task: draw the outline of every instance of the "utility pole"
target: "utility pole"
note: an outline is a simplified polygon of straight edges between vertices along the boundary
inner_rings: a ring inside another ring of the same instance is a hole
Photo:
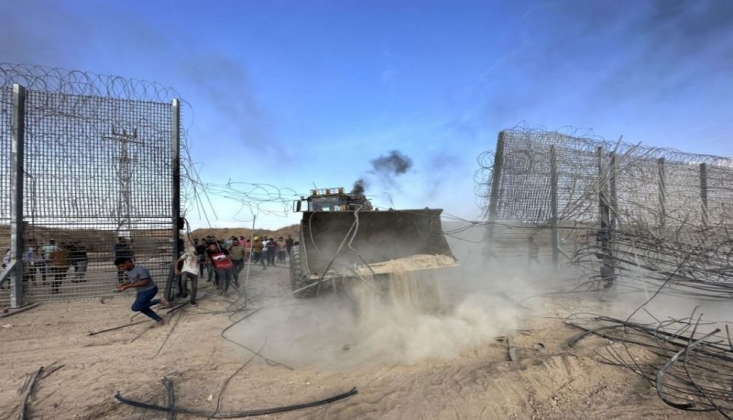
[[[135,159],[129,155],[129,143],[143,144],[138,138],[136,128],[130,133],[123,129],[120,133],[113,125],[111,131],[111,136],[103,137],[104,140],[108,140],[115,141],[120,143],[120,154],[118,171],[119,185],[119,191],[117,211],[118,224],[117,225],[117,236],[130,237],[132,226],[132,185],[131,181],[132,175],[132,171],[131,166]],[[119,229],[125,225],[124,234]]]

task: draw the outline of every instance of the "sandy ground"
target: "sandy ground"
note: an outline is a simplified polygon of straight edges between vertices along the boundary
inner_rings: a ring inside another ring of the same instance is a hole
[[[166,316],[167,326],[152,329],[150,321],[90,337],[87,333],[130,323],[132,294],[84,302],[44,304],[27,312],[0,320],[0,412],[5,419],[17,416],[23,384],[38,367],[64,366],[39,381],[29,405],[30,419],[158,419],[166,415],[120,404],[112,397],[117,390],[129,398],[164,405],[165,391],[160,379],[167,377],[174,382],[177,404],[182,407],[214,411],[224,382],[231,377],[221,398],[220,411],[229,412],[315,401],[356,388],[359,394],[325,406],[261,417],[288,419],[698,419],[719,418],[714,414],[696,414],[672,409],[663,404],[651,387],[629,371],[600,363],[596,353],[610,343],[591,336],[571,350],[565,343],[579,332],[561,323],[566,314],[577,312],[614,312],[626,308],[610,308],[594,299],[565,296],[526,299],[519,308],[496,288],[482,292],[457,281],[443,291],[447,309],[435,315],[418,315],[384,309],[355,320],[349,304],[332,296],[303,300],[288,297],[288,271],[284,267],[252,268],[248,287],[249,303],[218,297],[205,281],[198,308],[187,306]],[[225,333],[227,338],[260,353],[269,360],[222,338],[222,330],[248,315]],[[518,360],[509,361],[507,338],[511,338]],[[460,271],[452,271],[448,277],[460,278]],[[178,419],[193,418],[179,413]],[[133,321],[145,321],[140,314]]]

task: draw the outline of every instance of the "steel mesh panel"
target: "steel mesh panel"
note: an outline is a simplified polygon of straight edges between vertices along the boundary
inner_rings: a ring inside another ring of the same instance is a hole
[[[623,220],[630,220],[647,225],[656,225],[659,221],[659,209],[660,205],[659,196],[659,170],[657,162],[652,159],[628,159],[621,155],[618,159],[616,178],[617,187],[618,215]]]
[[[169,219],[171,212],[171,125],[169,104],[141,103],[110,98],[73,96],[64,94],[29,91],[27,97],[26,138],[26,175],[25,213],[33,217],[35,223],[85,224],[90,223],[112,223],[115,218],[125,219],[128,212],[134,223],[158,219]]]
[[[701,293],[709,297],[727,297],[733,292],[732,248],[733,216],[733,160],[716,156],[689,154],[669,149],[645,147],[623,143],[610,143],[599,139],[575,137],[559,133],[536,130],[515,129],[502,132],[503,152],[496,161],[502,163],[497,206],[497,223],[514,227],[513,231],[489,224],[489,254],[505,251],[502,260],[512,254],[527,255],[527,237],[545,234],[551,226],[550,199],[551,184],[550,151],[554,150],[557,158],[558,196],[558,222],[561,245],[573,263],[592,273],[598,273],[601,255],[605,263],[620,270],[627,276],[662,281],[671,280],[688,293]],[[483,185],[476,190],[484,205],[484,214],[488,215],[495,168],[488,165],[490,156],[484,154],[478,159],[482,166],[477,177]],[[601,227],[599,208],[602,202],[610,208],[612,225],[609,237]],[[606,249],[599,246],[602,236],[607,242]],[[510,253],[508,245],[514,244]]]
[[[173,190],[172,169],[172,91],[151,83],[56,69],[0,64],[0,84],[2,88],[2,114],[0,118],[0,182],[9,187],[12,108],[12,83],[26,86],[23,237],[25,241],[36,240],[38,253],[33,264],[24,264],[24,302],[90,298],[109,295],[120,279],[113,264],[115,243],[120,236],[127,238],[136,263],[146,266],[159,287],[164,286],[172,257]],[[10,202],[8,194],[0,196],[0,227],[10,221]],[[52,240],[66,252],[43,255],[42,248]],[[8,303],[8,289],[0,291],[0,306]],[[1,236],[7,243],[9,234]]]
[[[733,222],[733,168],[721,165],[719,166],[709,166],[707,170],[708,217],[712,226]]]
[[[504,168],[500,185],[498,215],[498,221],[513,221],[529,223],[548,223],[551,218],[550,197],[551,190],[550,179],[550,164],[551,146],[555,147],[558,169],[558,214],[560,219],[582,221],[590,220],[597,216],[597,200],[597,190],[595,186],[598,176],[598,160],[596,156],[597,145],[583,139],[577,139],[563,134],[534,131],[520,131],[510,130],[505,132],[505,139],[503,159]]]
[[[700,163],[707,163],[708,214],[712,219],[721,220],[727,204],[733,199],[733,160],[714,156],[689,154],[669,149],[645,147],[623,143],[611,143],[599,139],[576,137],[560,133],[535,130],[514,129],[504,131],[504,146],[502,175],[498,194],[497,221],[547,224],[550,220],[550,147],[554,146],[557,158],[558,174],[558,217],[560,221],[588,223],[597,223],[600,187],[605,188],[611,201],[611,151],[615,157],[616,209],[620,219],[650,225],[661,224],[662,201],[668,222],[675,224],[686,223],[701,224],[702,218]],[[478,181],[483,185],[477,189],[487,215],[493,172]],[[661,196],[659,158],[664,158],[665,194],[663,202]],[[481,157],[482,171],[492,171],[487,158]],[[602,161],[598,156],[599,147],[603,150]]]
[[[5,230],[9,222],[11,213],[10,202],[11,180],[11,163],[10,158],[11,154],[12,134],[12,87],[0,87],[0,182],[2,182],[0,189],[6,193],[0,194],[0,224]],[[9,241],[4,234],[0,243],[4,247],[3,250],[7,248]]]
[[[666,213],[668,220],[667,222],[676,225],[680,225],[688,223],[695,225],[700,225],[702,221],[702,206],[700,186],[700,170],[699,165],[683,162],[665,162],[665,186],[666,190],[665,201]]]

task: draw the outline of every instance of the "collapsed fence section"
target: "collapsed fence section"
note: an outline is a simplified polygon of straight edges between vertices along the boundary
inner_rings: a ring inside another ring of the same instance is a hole
[[[671,281],[682,289],[681,293],[701,293],[718,297],[733,297],[732,243],[733,210],[729,204],[733,199],[733,160],[714,156],[688,154],[666,149],[653,148],[537,130],[516,129],[500,132],[494,156],[483,155],[480,161],[486,175],[479,193],[484,202],[484,212],[488,220],[486,256],[494,257],[500,252],[516,253],[517,246],[508,251],[499,234],[499,225],[526,227],[530,237],[543,230],[550,231],[549,245],[556,265],[560,254],[591,272],[600,272],[605,287],[613,285],[617,276]],[[531,255],[532,238],[525,241],[515,241]]]
[[[35,67],[0,65],[0,90],[2,94],[0,125],[1,182],[19,195],[0,198],[0,226],[3,249],[8,249],[16,270],[4,275],[14,287],[0,290],[0,303],[15,306],[32,302],[75,299],[109,295],[123,277],[113,264],[115,257],[130,257],[150,270],[152,278],[160,283],[166,280],[171,262],[179,255],[180,161],[180,103],[178,99],[160,100],[170,91],[149,83]],[[6,160],[7,149],[13,151]]]

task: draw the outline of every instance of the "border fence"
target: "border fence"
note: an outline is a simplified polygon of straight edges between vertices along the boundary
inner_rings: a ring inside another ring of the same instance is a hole
[[[0,181],[4,187],[0,201],[0,247],[9,258],[1,277],[0,306],[15,306],[44,301],[88,298],[109,295],[122,277],[112,263],[116,256],[130,256],[150,269],[154,279],[165,282],[171,262],[179,253],[181,104],[173,91],[153,83],[36,66],[0,64]]]
[[[479,160],[485,176],[477,191],[484,202],[484,213],[489,222],[486,233],[486,258],[527,257],[533,238],[538,238],[546,255],[557,266],[563,259],[583,268],[604,287],[611,287],[618,278],[665,281],[671,288],[685,294],[697,293],[718,298],[733,297],[733,198],[733,160],[722,157],[684,153],[669,149],[663,149],[531,129],[514,129],[500,132],[494,154],[482,154]],[[640,287],[638,282],[624,282],[628,287]]]

